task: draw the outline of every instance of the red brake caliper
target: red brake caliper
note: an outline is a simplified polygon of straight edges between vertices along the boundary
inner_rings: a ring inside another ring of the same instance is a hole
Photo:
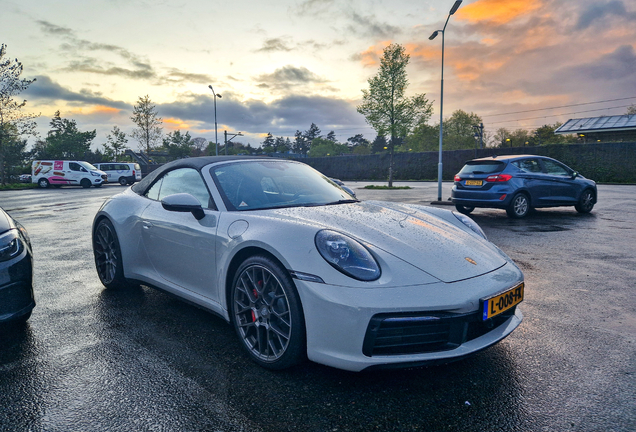
[[[258,292],[254,287],[253,292],[255,299],[259,298],[258,297]],[[252,309],[252,317],[254,323],[256,320],[256,316],[254,311]],[[257,283],[259,287],[262,287],[262,281],[258,281]]]

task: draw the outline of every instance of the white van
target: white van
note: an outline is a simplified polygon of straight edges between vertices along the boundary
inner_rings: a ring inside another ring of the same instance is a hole
[[[117,182],[124,186],[129,185],[141,180],[142,176],[140,164],[136,163],[110,162],[106,163],[99,163],[95,165],[98,169],[106,173],[108,177],[108,182]]]
[[[107,180],[107,175],[89,163],[84,161],[50,160],[38,160],[32,162],[32,183],[36,183],[42,188],[46,188],[51,185],[59,187],[63,185],[79,185],[88,189],[91,185],[95,187],[101,187]]]

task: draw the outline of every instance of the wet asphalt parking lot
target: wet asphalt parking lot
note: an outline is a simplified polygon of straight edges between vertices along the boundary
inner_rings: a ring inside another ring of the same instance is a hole
[[[264,371],[242,353],[233,329],[220,318],[146,286],[132,291],[111,292],[103,289],[94,268],[90,232],[92,218],[105,198],[123,190],[118,184],[95,189],[70,188],[0,192],[0,205],[28,229],[34,247],[36,308],[27,326],[0,329],[0,431],[551,431],[636,431],[636,186],[599,186],[599,202],[590,215],[580,215],[572,208],[542,209],[522,220],[509,220],[503,210],[478,209],[470,216],[481,225],[488,237],[516,261],[526,276],[523,324],[504,341],[464,361],[427,368],[350,373],[311,363],[281,372]],[[407,191],[373,191],[360,189],[365,183],[347,182],[361,198],[428,204],[437,197],[437,183],[412,183]],[[444,184],[444,198],[449,197],[451,184]]]

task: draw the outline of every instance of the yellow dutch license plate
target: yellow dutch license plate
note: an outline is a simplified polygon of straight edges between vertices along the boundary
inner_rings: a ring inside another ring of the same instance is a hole
[[[523,299],[524,295],[524,283],[522,283],[517,286],[505,292],[483,300],[483,315],[482,319],[486,320],[498,315],[520,303]]]
[[[482,186],[483,182],[482,180],[466,180],[465,185],[470,186]]]

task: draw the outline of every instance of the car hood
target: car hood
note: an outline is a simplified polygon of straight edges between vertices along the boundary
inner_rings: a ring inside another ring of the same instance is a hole
[[[278,218],[291,219],[344,233],[369,246],[381,249],[403,260],[436,278],[445,282],[453,282],[478,276],[492,271],[504,265],[507,261],[503,254],[492,243],[441,218],[426,212],[426,207],[415,207],[389,203],[367,201],[358,203],[315,207],[297,207],[271,210]]]

